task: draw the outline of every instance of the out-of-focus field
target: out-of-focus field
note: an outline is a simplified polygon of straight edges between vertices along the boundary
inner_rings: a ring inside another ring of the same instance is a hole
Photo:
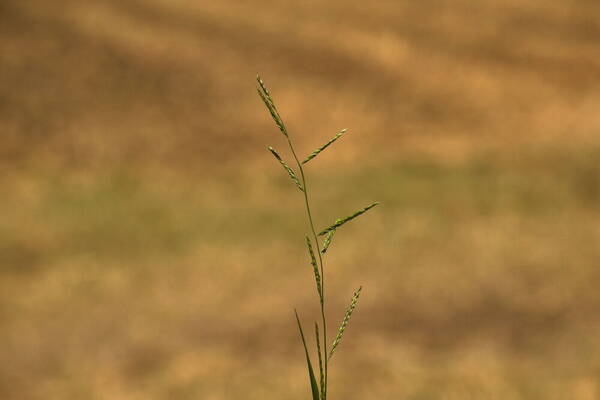
[[[314,289],[302,237],[305,231],[302,199],[264,147],[269,144],[284,151],[285,145],[256,94],[253,81],[257,70],[264,76],[299,147],[307,154],[344,126],[351,132],[308,165],[319,227],[378,199],[383,204],[338,232],[327,258],[329,316],[334,330],[355,287],[364,285],[361,301],[332,365],[330,399],[434,400],[495,399],[594,400],[600,396],[600,3],[592,0],[381,1],[373,2],[124,0],[0,1],[0,398],[9,400],[308,399],[305,365],[291,310],[296,305],[308,327],[317,314]]]

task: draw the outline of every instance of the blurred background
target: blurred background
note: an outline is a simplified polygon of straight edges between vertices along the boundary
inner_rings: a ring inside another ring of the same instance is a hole
[[[13,400],[92,399],[128,400],[147,399],[308,399],[309,391],[303,355],[292,312],[297,307],[307,328],[319,314],[303,238],[306,230],[302,198],[264,147],[271,144],[289,158],[285,144],[255,92],[255,73],[264,76],[301,154],[307,154],[345,127],[350,132],[307,166],[318,228],[377,199],[383,203],[338,233],[326,258],[330,328],[335,331],[354,289],[363,284],[361,300],[331,366],[330,399],[435,399],[600,399],[600,2],[592,0],[557,1],[443,0],[358,2],[299,0],[277,1],[106,0],[0,1],[0,398]]]

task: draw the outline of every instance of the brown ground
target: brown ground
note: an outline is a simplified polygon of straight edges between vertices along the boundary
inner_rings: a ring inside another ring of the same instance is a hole
[[[555,1],[445,0],[357,2],[276,1],[93,0],[3,0],[0,11],[0,399],[145,399],[307,399],[309,395],[304,362],[291,308],[298,307],[307,327],[317,315],[313,284],[302,241],[304,228],[301,198],[263,147],[286,148],[254,91],[256,71],[266,79],[303,155],[346,126],[350,133],[308,165],[319,227],[376,199],[383,204],[337,235],[328,258],[329,317],[334,330],[355,287],[364,285],[362,298],[332,367],[330,399],[373,399],[442,400],[485,399],[600,400],[600,3],[593,0]]]

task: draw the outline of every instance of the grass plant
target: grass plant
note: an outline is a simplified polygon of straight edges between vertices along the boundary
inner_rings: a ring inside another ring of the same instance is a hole
[[[310,386],[313,400],[326,400],[328,388],[328,372],[331,359],[341,340],[358,302],[362,288],[358,288],[354,293],[330,348],[328,346],[325,286],[325,270],[324,257],[331,243],[336,230],[380,203],[375,202],[343,218],[336,219],[333,224],[317,232],[311,210],[307,176],[303,167],[347,132],[346,128],[338,132],[334,137],[311,153],[301,162],[298,157],[289,133],[270,93],[260,76],[257,76],[258,87],[257,91],[279,130],[285,138],[297,167],[299,174],[283,160],[281,156],[271,145],[267,148],[284,169],[296,186],[303,194],[308,226],[311,234],[306,236],[306,244],[315,279],[317,293],[320,305],[321,329],[319,331],[319,323],[315,321],[315,335],[319,377],[319,381],[317,381],[301,322],[296,309],[294,311],[298,328],[305,353]],[[325,236],[322,247],[319,241],[319,236]]]

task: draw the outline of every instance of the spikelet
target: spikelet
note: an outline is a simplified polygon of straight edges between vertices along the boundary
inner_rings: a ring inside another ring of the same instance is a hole
[[[257,76],[256,78],[260,88],[264,94],[266,98],[273,106],[273,108],[277,109],[276,108],[272,99],[270,93],[261,77],[257,74]]]
[[[267,148],[280,163],[287,172],[290,177],[299,189],[300,191],[304,191],[304,190],[299,180],[292,169],[287,163],[285,163],[279,154],[275,149],[270,146]]]
[[[334,224],[325,229],[319,233],[319,237],[320,236],[324,235],[331,231],[336,229],[347,222],[348,222],[357,217],[379,204],[380,203],[376,202],[362,209],[357,211],[351,215],[341,219],[337,219],[334,223]]]
[[[311,263],[313,267],[317,289],[321,304],[323,304],[322,289],[321,282],[321,278],[318,267],[314,252],[313,251],[312,245],[307,235],[306,237],[306,242],[307,246],[311,259]]]
[[[319,148],[314,151],[309,155],[307,157],[302,163],[303,164],[307,163],[309,161],[315,157],[326,148],[347,132],[347,129],[342,129],[342,130],[338,132],[335,136],[326,143]]]
[[[256,89],[258,93],[271,115],[276,125],[283,134],[288,137],[287,130],[281,118],[266,86],[258,74],[257,77],[257,81],[260,87]]]
[[[354,294],[351,300],[351,303],[349,307],[346,312],[342,322],[338,330],[338,333],[333,343],[328,358],[330,360],[341,340],[344,332],[349,322],[351,316],[355,308],[362,289],[362,285]]]
[[[320,394],[321,400],[325,400],[326,395],[324,375],[323,365],[322,358],[320,341],[320,337],[319,332],[318,325],[315,321],[315,334],[317,347],[319,367],[320,379],[320,387],[321,389]]]
[[[323,244],[323,247],[321,251],[322,254],[325,254],[332,241],[332,239],[336,231],[337,230],[333,229],[328,232]]]

